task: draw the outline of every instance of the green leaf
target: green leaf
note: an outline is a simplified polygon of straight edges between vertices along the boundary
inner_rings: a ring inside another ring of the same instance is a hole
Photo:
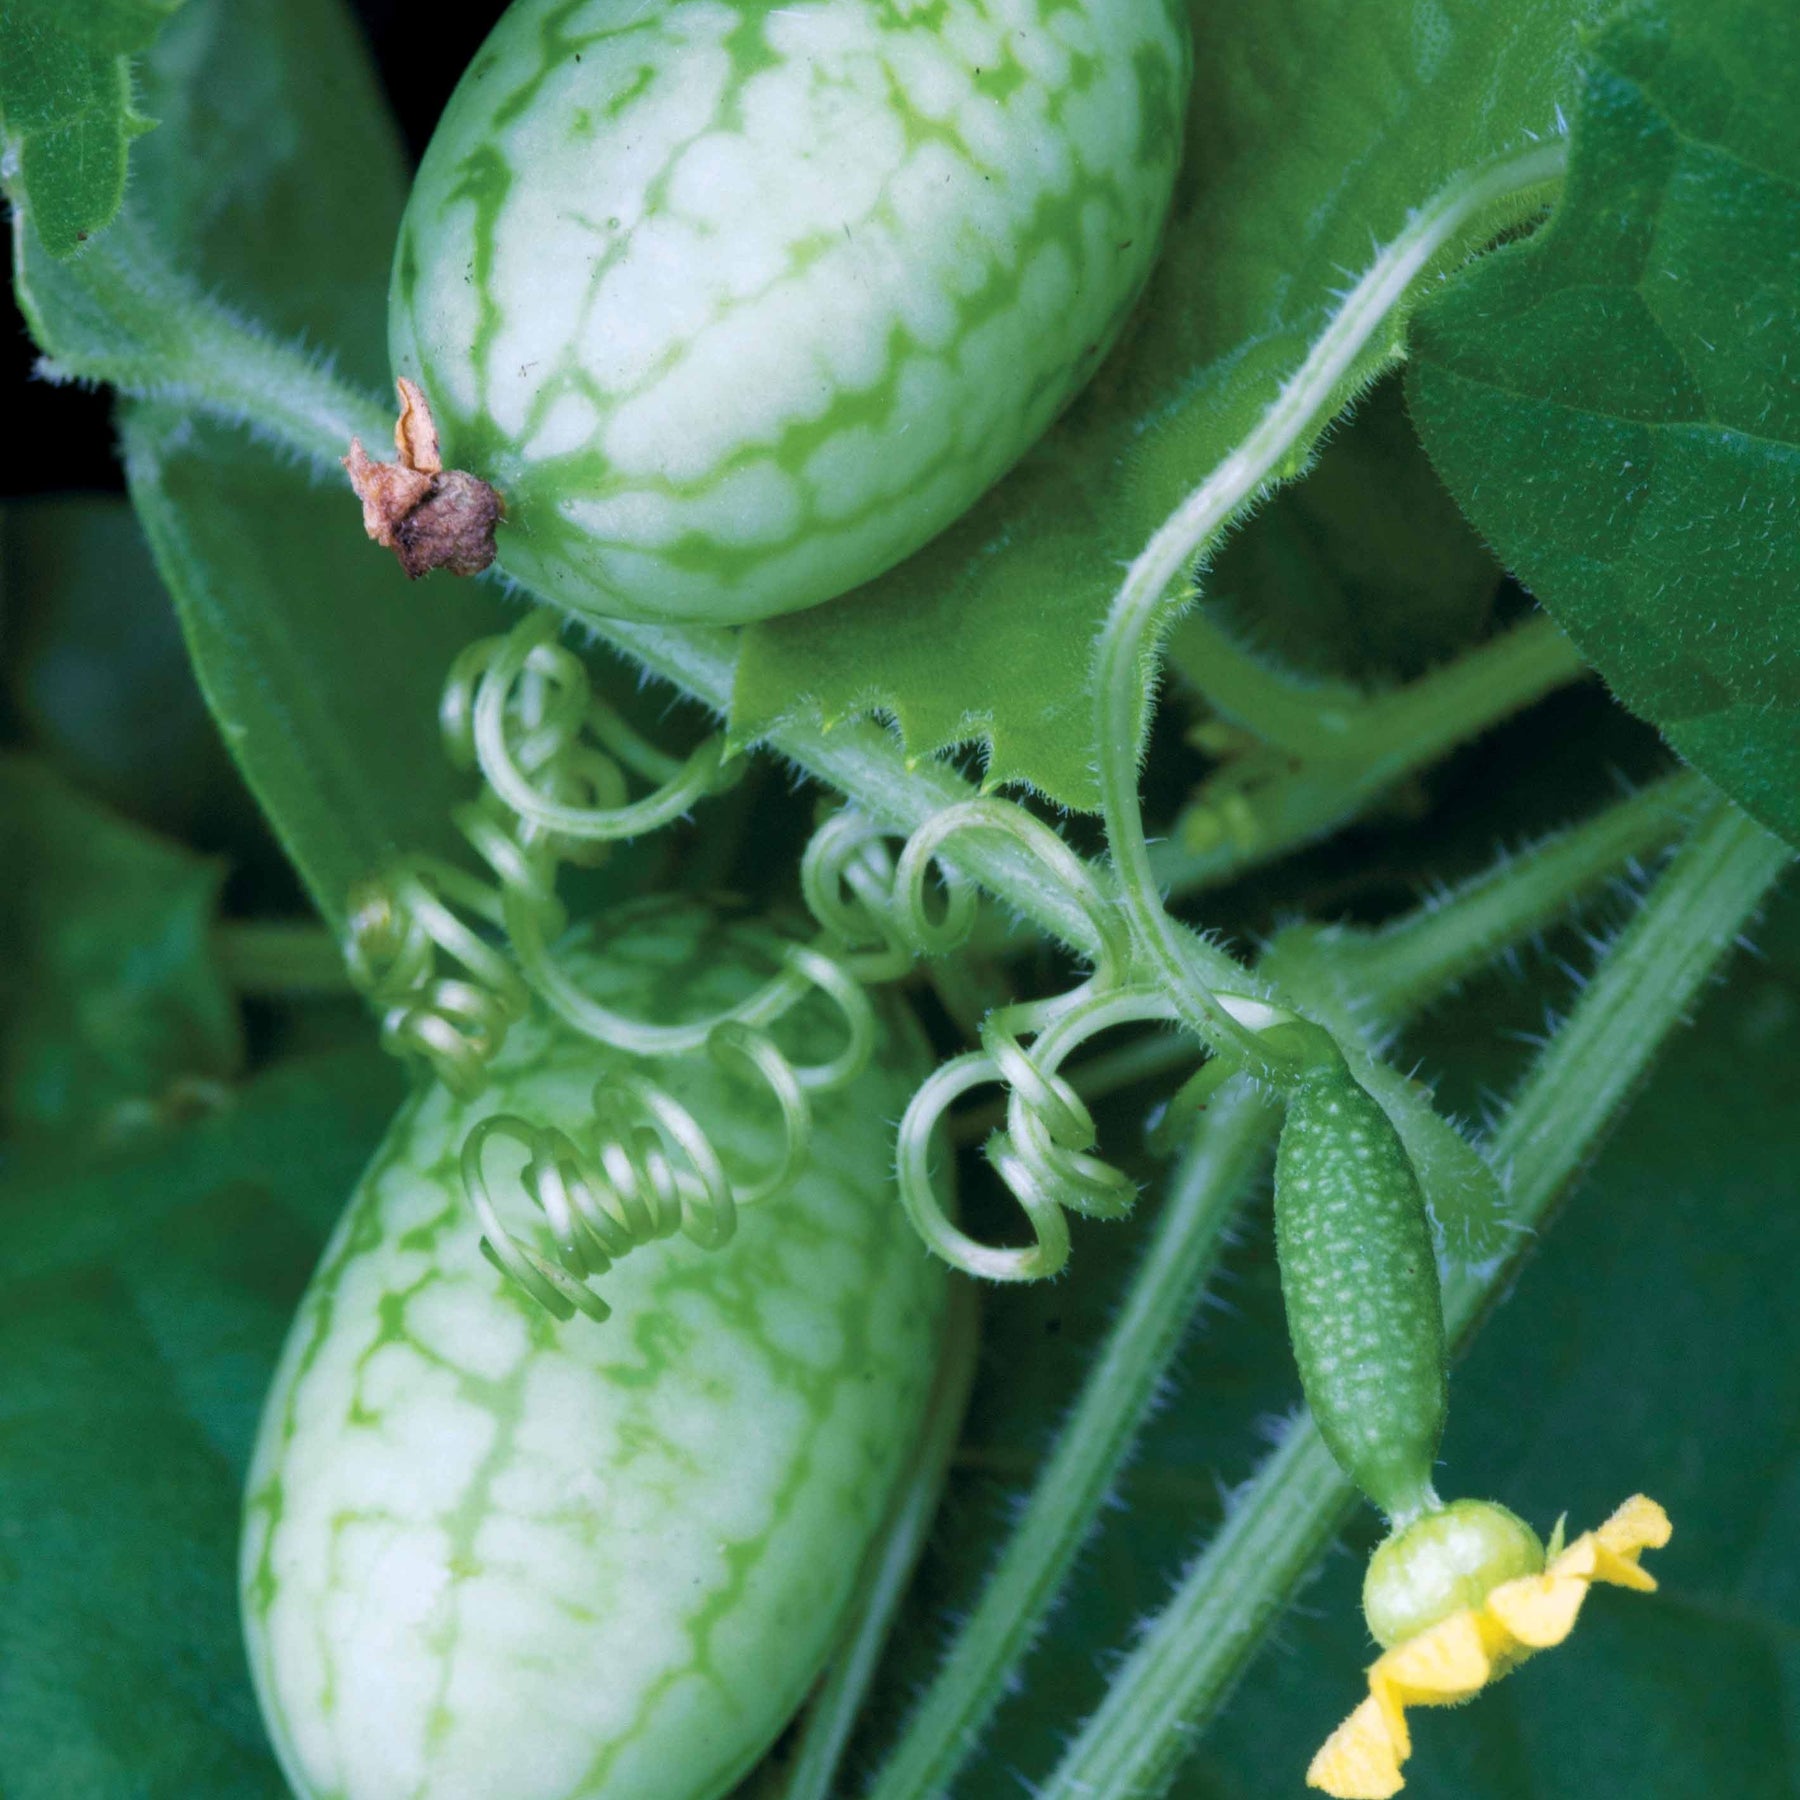
[[[411,589],[390,559],[366,542],[347,483],[327,486],[223,426],[188,420],[170,404],[129,408],[123,429],[131,487],[165,583],[174,595],[199,681],[232,753],[327,920],[341,923],[348,888],[402,851],[454,851],[447,811],[469,786],[446,765],[435,735],[436,693],[455,655],[473,638],[501,629],[506,613],[491,591],[441,580]],[[191,0],[145,67],[145,100],[166,122],[140,158],[126,217],[90,259],[54,265],[23,226],[18,247],[20,295],[44,349],[69,367],[128,380],[136,342],[157,332],[159,296],[138,263],[178,290],[168,304],[208,305],[204,294],[332,347],[353,371],[379,381],[385,368],[387,261],[405,190],[405,170],[361,43],[340,0]]]
[[[367,1051],[288,1066],[246,1088],[233,1109],[93,1171],[43,1159],[10,1171],[0,1209],[9,1248],[0,1287],[0,1362],[8,1371],[0,1406],[0,1787],[11,1800],[134,1800],[149,1794],[220,1800],[286,1793],[263,1738],[241,1646],[234,1574],[241,1487],[258,1412],[288,1321],[328,1228],[397,1102],[399,1078],[385,1061]]]
[[[1040,447],[952,531],[886,577],[830,605],[747,630],[739,664],[732,731],[747,741],[783,718],[810,712],[830,722],[867,710],[891,714],[914,755],[976,738],[989,746],[989,780],[1027,783],[1067,806],[1094,807],[1089,651],[1122,569],[1172,507],[1250,429],[1332,312],[1335,296],[1419,205],[1455,174],[1552,127],[1565,85],[1579,0],[1278,0],[1270,6],[1195,6],[1197,77],[1189,112],[1187,163],[1165,254],[1128,342]],[[1398,345],[1383,339],[1360,372],[1364,380]]]
[[[1465,511],[1631,708],[1765,824],[1800,844],[1800,279],[1800,143],[1793,95],[1800,89],[1800,16],[1781,0],[1665,0],[1625,12],[1594,39],[1582,89],[1566,194],[1546,230],[1473,266],[1418,316],[1409,397],[1428,450]]]
[[[0,602],[6,615],[6,654],[0,677],[30,748],[98,797],[158,831],[213,849],[229,844],[234,863],[266,842],[253,806],[235,774],[194,680],[177,620],[131,508],[121,497],[65,495],[9,502],[0,508]]]
[[[39,235],[52,256],[67,257],[116,217],[123,202],[129,144],[155,121],[140,114],[133,102],[131,58],[145,50],[182,0],[6,0],[0,11],[0,162],[4,162],[8,189],[15,201],[28,202]]]
[[[21,757],[0,757],[0,939],[6,946],[0,984],[0,1124],[23,1135],[120,1136],[141,1128],[235,1074],[242,1057],[235,1004],[215,965],[211,946],[221,868],[104,812],[41,767]]]
[[[403,151],[360,32],[343,0],[190,0],[146,60],[143,99],[163,124],[135,153],[132,208],[172,262],[276,330],[325,347],[343,374],[389,393],[386,314],[387,278],[399,217],[410,181]]]

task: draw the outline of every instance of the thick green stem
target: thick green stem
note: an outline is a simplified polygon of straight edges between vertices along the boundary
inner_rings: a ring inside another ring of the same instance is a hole
[[[1304,682],[1262,665],[1215,631],[1201,652],[1189,651],[1182,670],[1213,708],[1245,729],[1253,737],[1301,761],[1358,764],[1406,759],[1408,766],[1422,754],[1435,754],[1526,704],[1554,685],[1586,675],[1589,668],[1553,620],[1541,614],[1401,686],[1374,693]],[[1189,632],[1202,621],[1190,617],[1181,628]]]
[[[1646,1073],[1663,1042],[1790,861],[1793,853],[1734,808],[1721,802],[1679,854],[1529,1075],[1491,1145],[1496,1161],[1509,1169],[1521,1251],[1595,1150],[1609,1123]],[[1198,1733],[1216,1712],[1274,1620],[1354,1503],[1354,1491],[1328,1455],[1309,1421],[1301,1421],[1263,1468],[1120,1669],[1107,1695],[1039,1793],[1060,1800],[1113,1800],[1164,1793]],[[1456,1345],[1463,1346],[1516,1273],[1517,1256],[1498,1270],[1457,1272],[1445,1287],[1446,1324]]]
[[[1685,1020],[1701,989],[1735,945],[1795,856],[1791,848],[1721,797],[1653,889],[1642,910],[1614,943],[1574,1010],[1543,1050],[1495,1133],[1490,1148],[1494,1163],[1507,1172],[1515,1217],[1526,1238],[1543,1227],[1570,1180],[1595,1154],[1609,1127],[1647,1075],[1666,1037]],[[1507,1269],[1486,1280],[1462,1270],[1447,1280],[1444,1301],[1447,1328],[1460,1351],[1507,1287],[1527,1244]]]
[[[322,358],[276,338],[214,300],[173,269],[128,211],[65,264],[46,256],[24,216],[14,222],[16,292],[34,337],[47,354],[44,372],[54,377],[106,383],[133,397],[163,399],[244,424],[331,469],[359,434],[374,453],[392,439],[392,421],[368,397],[336,376]]]
[[[1186,613],[1174,628],[1167,645],[1167,661],[1184,686],[1193,689],[1219,717],[1238,729],[1222,734],[1227,743],[1245,737],[1300,761],[1343,756],[1366,712],[1383,700],[1337,679],[1310,677],[1263,659],[1245,649],[1202,608]],[[1212,721],[1206,721],[1194,734],[1200,741],[1213,734]]]
[[[1588,667],[1566,636],[1547,618],[1538,617],[1401,688],[1351,707],[1326,707],[1316,743],[1298,768],[1285,767],[1260,786],[1232,787],[1228,767],[1218,782],[1234,804],[1209,803],[1210,789],[1184,817],[1172,839],[1151,848],[1153,876],[1170,894],[1214,886],[1327,834],[1362,812],[1384,791],[1557,689],[1588,674]]]
[[[1564,917],[1573,897],[1603,882],[1624,865],[1680,837],[1717,795],[1701,776],[1685,770],[1643,790],[1576,827],[1541,842],[1455,892],[1367,936],[1348,938],[1334,958],[1341,981],[1351,990],[1379,993],[1387,1006],[1404,1013],[1492,962],[1503,950]]]

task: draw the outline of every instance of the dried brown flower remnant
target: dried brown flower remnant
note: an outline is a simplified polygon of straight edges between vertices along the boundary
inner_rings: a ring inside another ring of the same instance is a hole
[[[395,439],[402,463],[427,474],[440,474],[443,468],[439,438],[429,404],[422,390],[407,378],[401,377],[396,384],[403,405],[396,424]]]
[[[394,436],[399,459],[392,464],[372,461],[357,438],[343,461],[362,506],[365,528],[370,539],[393,550],[409,578],[416,579],[438,568],[463,576],[481,573],[495,560],[495,529],[505,510],[499,493],[467,472],[443,469],[437,430],[426,397],[417,385],[403,376],[397,383],[402,405]]]

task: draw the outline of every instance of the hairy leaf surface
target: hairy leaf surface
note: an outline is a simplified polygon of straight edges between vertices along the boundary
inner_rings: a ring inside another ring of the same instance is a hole
[[[130,143],[155,123],[134,105],[132,58],[146,49],[182,0],[8,0],[0,10],[0,151],[5,159],[7,185],[17,199],[28,200],[38,233],[52,256],[67,257],[117,216],[124,197]]]
[[[1422,311],[1416,323],[1409,400],[1430,452],[1464,510],[1631,708],[1765,824],[1800,844],[1800,234],[1800,14],[1781,0],[1660,0],[1629,9],[1596,38],[1584,78],[1566,194],[1545,231],[1474,265]]]
[[[1422,202],[1456,173],[1551,129],[1566,84],[1579,0],[1281,0],[1257,7],[1195,6],[1197,76],[1188,116],[1186,164],[1163,259],[1129,340],[1036,451],[950,532],[886,577],[829,605],[747,630],[737,679],[734,734],[749,741],[778,719],[809,711],[828,721],[873,711],[892,715],[914,755],[972,739],[988,744],[990,780],[1026,783],[1070,807],[1094,807],[1090,649],[1125,564],[1175,504],[1245,433],[1299,363],[1343,290]],[[1365,373],[1397,347],[1389,337],[1377,344]]]

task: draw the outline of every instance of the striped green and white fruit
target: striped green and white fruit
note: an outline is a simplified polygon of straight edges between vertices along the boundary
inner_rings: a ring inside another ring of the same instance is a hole
[[[506,497],[498,558],[506,571],[571,611],[600,616],[735,623],[792,611],[838,595],[888,569],[958,517],[1032,444],[1097,365],[1147,276],[1174,184],[1191,57],[1178,0],[513,0],[452,99],[421,166],[399,242],[390,310],[394,369],[420,383],[435,410],[447,462],[489,481]]]
[[[844,1092],[818,1100],[812,1165],[795,1190],[745,1214],[731,1243],[708,1252],[679,1237],[638,1247],[598,1280],[614,1317],[557,1324],[484,1260],[456,1172],[461,1141],[477,1118],[505,1109],[578,1135],[607,1052],[538,1017],[516,1026],[483,1099],[459,1104],[435,1086],[405,1107],[357,1191],[304,1299],[267,1404],[249,1485],[242,1564],[244,1614],[255,1681],[285,1772],[303,1800],[714,1800],[770,1744],[818,1674],[921,1418],[933,1362],[944,1275],[913,1235],[892,1188],[890,1130],[922,1068],[918,1036],[897,1014],[868,1072]],[[601,1001],[670,1022],[743,997],[751,979],[742,942],[697,912],[636,911],[609,926],[605,958],[575,964]],[[699,1061],[658,1070],[727,1156],[768,1166],[774,1109]],[[842,1028],[793,1023],[801,1055],[831,1055]]]

